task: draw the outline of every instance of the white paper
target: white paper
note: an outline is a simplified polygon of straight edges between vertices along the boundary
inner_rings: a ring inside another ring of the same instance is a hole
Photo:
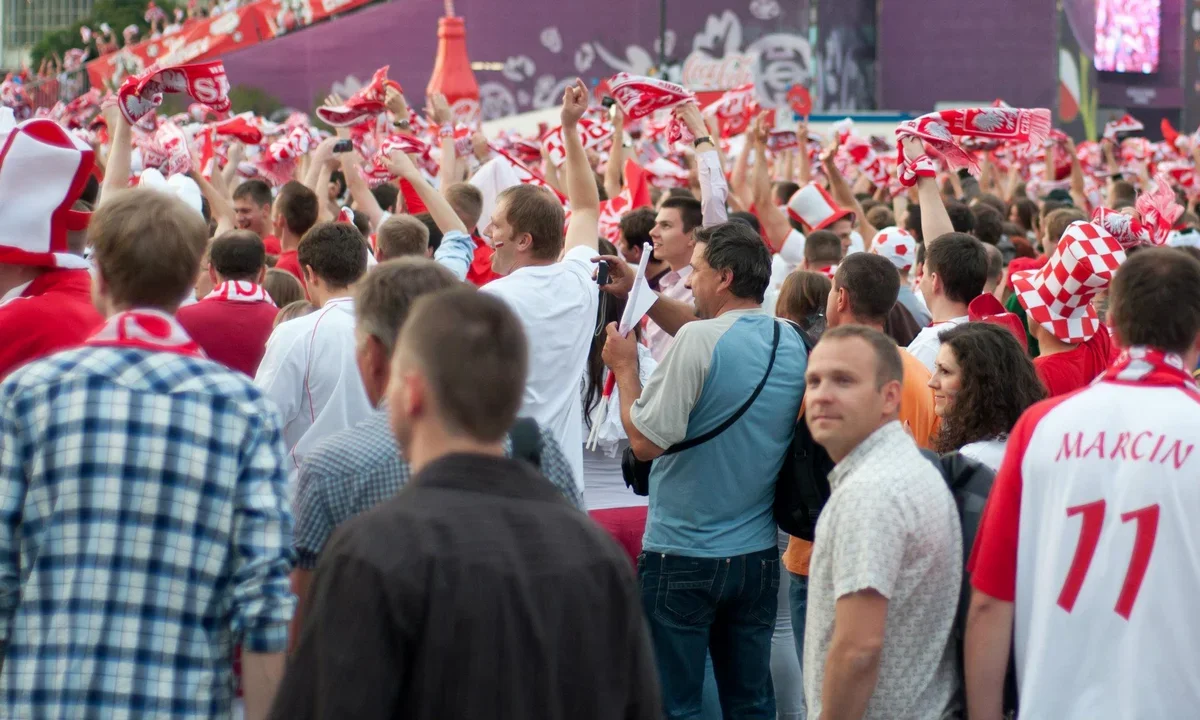
[[[647,266],[652,248],[648,242],[643,247],[641,258],[635,275],[633,287],[628,297],[625,308],[618,326],[618,332],[625,337],[642,319],[658,299],[657,295],[650,287],[646,278]]]

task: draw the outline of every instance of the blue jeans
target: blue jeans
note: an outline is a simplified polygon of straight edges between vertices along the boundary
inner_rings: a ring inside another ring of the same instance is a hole
[[[807,602],[808,576],[790,573],[789,600],[792,624],[797,654],[802,666],[804,655],[804,642]]]
[[[729,558],[696,558],[645,552],[639,557],[638,568],[644,609],[649,623],[659,670],[666,718],[697,720],[701,715],[706,655],[710,655],[724,719],[775,718],[775,701],[770,669],[771,641],[777,609],[780,577],[778,548],[771,549]]]

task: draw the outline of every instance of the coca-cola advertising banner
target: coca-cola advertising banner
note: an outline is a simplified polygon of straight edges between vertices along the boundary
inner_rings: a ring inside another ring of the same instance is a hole
[[[217,58],[225,53],[294,31],[335,14],[367,4],[372,0],[259,0],[234,10],[213,17],[187,23],[179,31],[132,45],[88,63],[87,69],[92,87],[115,87],[127,75],[136,75],[152,64],[175,65]]]

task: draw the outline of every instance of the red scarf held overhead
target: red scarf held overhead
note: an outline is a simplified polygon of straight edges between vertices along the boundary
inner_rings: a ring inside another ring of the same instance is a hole
[[[116,314],[109,318],[102,327],[86,340],[86,345],[132,348],[161,352],[170,352],[190,357],[203,358],[204,354],[198,344],[190,338],[180,324],[172,316],[157,310],[145,309],[135,309]]]
[[[261,286],[255,283],[246,281],[225,281],[216,286],[209,294],[204,297],[202,301],[219,301],[252,303],[257,302],[272,302],[269,296]]]
[[[974,175],[980,171],[973,157],[955,142],[956,138],[984,138],[1003,141],[1007,143],[1022,143],[1034,146],[1041,145],[1051,131],[1051,112],[1046,109],[1028,109],[987,107],[944,110],[928,114],[900,124],[896,130],[897,138],[914,137],[924,141],[929,152],[944,159],[952,169],[968,168]],[[898,162],[904,163],[902,145],[899,149]]]
[[[1123,350],[1106,372],[1101,375],[1100,380],[1127,383],[1134,383],[1158,386],[1175,386],[1191,393],[1200,398],[1200,389],[1185,365],[1181,356],[1144,346],[1135,346]]]
[[[386,100],[388,86],[402,92],[401,85],[386,78],[390,66],[384,66],[375,72],[370,83],[345,101],[344,105],[333,107],[321,107],[316,110],[317,115],[327,124],[336,127],[348,127],[370,119],[386,111]]]
[[[229,86],[222,60],[161,68],[154,64],[140,74],[127,77],[117,92],[116,100],[120,111],[130,124],[134,124],[163,103],[164,93],[186,93],[195,100],[220,113],[228,111],[231,105],[228,96]]]

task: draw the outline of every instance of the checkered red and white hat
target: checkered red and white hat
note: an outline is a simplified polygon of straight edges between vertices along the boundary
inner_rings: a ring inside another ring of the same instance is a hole
[[[815,183],[810,183],[794,193],[787,203],[788,216],[800,223],[809,231],[822,230],[842,219],[853,219],[853,213],[849,210],[839,207],[825,189]]]
[[[93,151],[56,122],[46,119],[32,119],[13,126],[0,120],[0,203],[0,263],[40,267],[87,268],[87,260],[68,251],[68,232],[85,230],[91,214],[71,209],[84,190],[94,165]]]
[[[1078,221],[1069,225],[1051,258],[1042,268],[1014,273],[1012,282],[1020,303],[1030,317],[1063,342],[1074,344],[1088,341],[1096,332],[1101,322],[1091,303],[1094,296],[1108,286],[1126,255],[1120,244],[1106,230],[1091,223]]]
[[[888,259],[900,272],[907,272],[915,262],[916,248],[915,238],[906,230],[893,226],[879,230],[871,243],[871,251]]]

